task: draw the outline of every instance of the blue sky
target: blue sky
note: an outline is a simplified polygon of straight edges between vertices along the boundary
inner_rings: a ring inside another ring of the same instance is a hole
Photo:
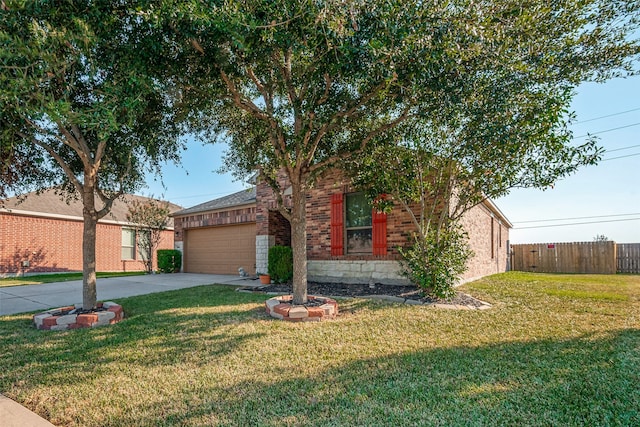
[[[589,133],[598,135],[600,145],[609,151],[602,158],[625,157],[600,162],[597,166],[585,167],[573,175],[558,182],[553,188],[544,191],[531,189],[517,189],[507,196],[494,201],[515,226],[510,235],[511,243],[591,241],[598,234],[620,243],[635,243],[640,241],[640,76],[626,79],[615,79],[603,84],[588,83],[579,87],[572,106],[578,118],[572,128],[576,137]],[[225,148],[224,144],[206,145],[189,141],[188,150],[184,153],[181,167],[168,165],[163,168],[163,179],[166,189],[150,177],[145,194],[164,198],[185,207],[190,207],[247,188],[246,183],[234,181],[232,176],[214,173],[221,165],[221,158]]]

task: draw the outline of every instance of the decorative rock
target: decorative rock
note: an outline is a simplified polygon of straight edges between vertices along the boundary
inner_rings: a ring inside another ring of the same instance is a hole
[[[62,330],[84,328],[112,324],[122,320],[124,316],[124,312],[121,306],[114,302],[97,303],[97,308],[105,308],[108,310],[79,314],[64,314],[82,307],[80,306],[71,306],[54,309],[39,313],[33,316],[33,322],[37,329],[46,330]]]
[[[41,328],[44,319],[53,316],[49,313],[42,313],[40,314],[34,315],[33,319],[36,326],[39,330]]]
[[[58,317],[57,320],[57,325],[68,325],[74,323],[76,323],[77,315],[73,314],[74,315],[63,315]]]
[[[303,306],[293,306],[289,311],[289,317],[290,319],[305,318],[309,317],[309,314],[307,308]]]
[[[265,310],[271,316],[278,319],[294,322],[305,321],[319,321],[325,319],[331,319],[335,318],[338,312],[338,306],[336,301],[330,298],[315,296],[308,296],[308,301],[322,304],[317,306],[312,305],[308,307],[300,305],[297,306],[292,304],[292,295],[282,295],[268,299],[265,303]]]
[[[323,308],[319,307],[309,307],[308,309],[307,307],[308,317],[317,317],[322,318],[325,314],[330,315],[330,314],[326,312]],[[333,306],[326,304],[324,305],[330,308],[329,312],[333,312]]]

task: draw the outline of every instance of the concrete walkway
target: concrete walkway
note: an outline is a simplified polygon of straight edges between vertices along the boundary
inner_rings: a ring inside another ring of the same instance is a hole
[[[3,427],[55,427],[55,426],[43,418],[20,405],[16,402],[4,396],[0,395],[0,425]]]
[[[260,286],[260,281],[240,277],[236,275],[223,275],[180,273],[174,274],[160,274],[103,278],[97,279],[97,296],[99,301],[116,300],[120,298],[192,287],[209,284],[224,284],[242,286]],[[39,311],[82,303],[82,280],[60,282],[37,285],[30,285],[7,287],[0,287],[0,316],[26,312]]]
[[[259,280],[246,279],[238,276],[201,274],[177,273],[175,274],[163,274],[101,278],[97,280],[97,296],[100,301],[113,300],[126,297],[186,288],[210,284],[224,284],[242,286],[260,286]],[[82,280],[44,284],[7,287],[0,288],[0,316],[25,312],[37,311],[76,304],[82,302]],[[0,427],[55,427],[51,423],[12,400],[0,394]]]

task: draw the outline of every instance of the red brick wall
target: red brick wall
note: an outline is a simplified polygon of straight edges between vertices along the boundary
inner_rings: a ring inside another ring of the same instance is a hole
[[[496,217],[492,216],[491,212],[484,204],[480,204],[472,209],[463,216],[462,223],[469,235],[469,243],[475,255],[468,263],[468,271],[463,275],[463,280],[471,280],[488,275],[506,271],[507,259],[507,242],[509,238],[509,228]],[[493,221],[493,234],[491,225]]]
[[[256,221],[256,206],[248,206],[242,208],[211,212],[205,212],[189,215],[174,218],[174,237],[175,241],[183,241],[183,229],[223,225],[240,224],[252,222]]]
[[[0,213],[0,273],[14,273],[23,271],[22,261],[29,260],[30,266],[24,272],[82,271],[82,232],[83,224],[81,220],[58,219]],[[96,271],[140,271],[145,269],[141,260],[121,260],[122,225],[99,223],[97,227],[96,258]],[[173,249],[173,230],[165,230],[159,249]],[[154,253],[154,267],[156,262]]]
[[[312,261],[341,260],[346,261],[369,260],[396,260],[400,258],[396,248],[400,246],[406,246],[414,226],[410,216],[402,207],[396,205],[387,218],[387,246],[388,252],[386,256],[363,255],[354,255],[332,256],[330,239],[331,209],[331,195],[337,193],[345,193],[353,191],[347,178],[339,171],[334,171],[318,181],[308,194],[307,201],[307,246],[308,260]],[[469,269],[462,279],[469,279],[504,271],[506,269],[508,229],[505,224],[500,225],[498,219],[494,218],[494,232],[491,236],[492,213],[485,205],[479,205],[467,213],[462,222],[469,235],[469,243],[475,255],[468,264]],[[275,199],[271,190],[265,183],[259,183],[257,189],[257,224],[258,234],[273,235],[269,221],[269,209],[275,209]],[[492,256],[491,249],[492,238],[494,242],[494,251]]]

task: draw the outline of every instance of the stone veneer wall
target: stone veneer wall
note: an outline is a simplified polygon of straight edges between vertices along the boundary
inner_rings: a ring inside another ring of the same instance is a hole
[[[268,273],[268,252],[270,247],[274,246],[275,242],[275,237],[268,235],[256,235],[256,273]]]
[[[308,278],[310,281],[327,282],[336,282],[356,284],[379,283],[393,285],[405,285],[410,283],[401,273],[398,261],[384,260],[308,260]]]

